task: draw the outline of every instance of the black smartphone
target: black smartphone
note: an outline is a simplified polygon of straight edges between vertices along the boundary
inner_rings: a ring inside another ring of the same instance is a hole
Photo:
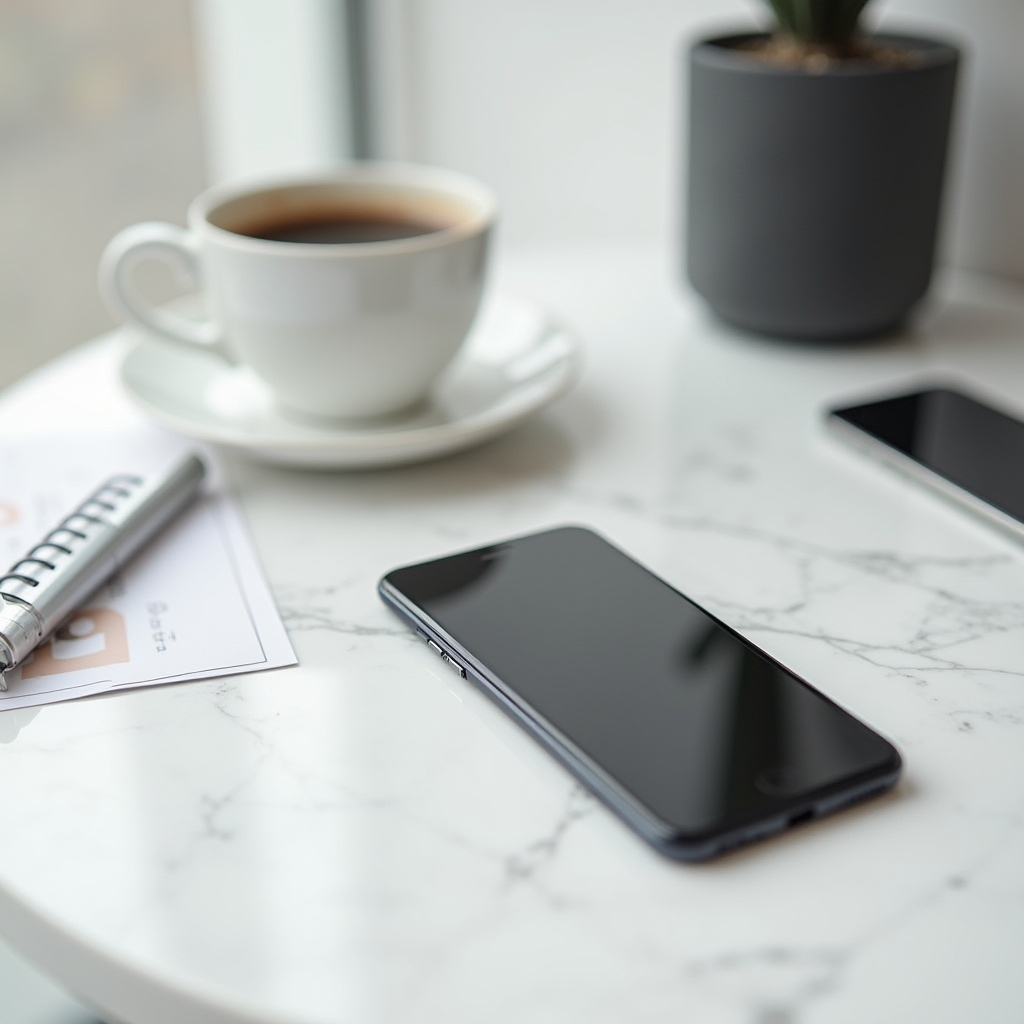
[[[679,860],[702,860],[886,790],[896,783],[902,765],[895,747],[729,627],[591,530],[570,525],[397,569],[384,576],[378,589],[386,602],[416,628],[429,647],[460,674],[478,684],[591,791],[661,852]]]
[[[1024,421],[956,387],[936,386],[916,389],[828,410],[827,423],[837,434],[991,522],[1024,538]]]

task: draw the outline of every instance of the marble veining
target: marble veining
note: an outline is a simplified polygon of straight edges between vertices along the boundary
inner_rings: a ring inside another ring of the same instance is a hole
[[[1014,1024],[1024,1015],[1024,742],[1024,556],[1019,546],[823,435],[819,412],[832,398],[934,368],[970,375],[1022,408],[1024,295],[959,276],[947,279],[914,337],[828,351],[759,342],[717,327],[663,279],[659,252],[598,251],[528,254],[505,264],[498,285],[548,303],[587,340],[586,372],[579,387],[533,422],[487,446],[430,464],[359,474],[304,473],[223,457],[301,663],[295,668],[0,714],[0,793],[0,924],[6,935],[111,1017],[148,1024],[406,1024],[412,1020],[465,1024],[665,1024],[845,1024],[859,1021]],[[697,867],[670,863],[643,845],[481,693],[446,669],[376,596],[377,579],[395,565],[567,521],[596,527],[894,741],[905,758],[905,779],[894,793]],[[116,390],[119,338],[90,344],[0,402],[13,422],[45,392],[61,396],[50,426],[113,423],[150,429]]]
[[[570,790],[561,814],[553,825],[550,832],[532,841],[523,849],[509,856],[506,861],[506,883],[510,887],[527,883],[543,886],[543,876],[546,865],[557,857],[566,835],[576,823],[592,813],[596,804],[594,798],[581,787],[575,784]],[[551,906],[556,909],[562,904],[555,893],[546,893]]]

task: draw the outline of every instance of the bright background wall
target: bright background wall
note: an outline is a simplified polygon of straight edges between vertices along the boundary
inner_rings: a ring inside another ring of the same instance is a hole
[[[623,238],[669,239],[676,233],[684,163],[686,83],[681,64],[686,41],[707,30],[763,25],[765,4],[751,0],[369,0],[377,12],[385,81],[376,83],[381,117],[380,145],[385,153],[458,166],[492,182],[505,202],[505,238],[508,243]],[[883,27],[946,35],[962,42],[967,49],[956,124],[945,248],[947,259],[974,269],[1024,279],[1024,63],[1018,50],[1024,38],[1024,4],[1019,0],[878,0],[869,7],[869,21]]]

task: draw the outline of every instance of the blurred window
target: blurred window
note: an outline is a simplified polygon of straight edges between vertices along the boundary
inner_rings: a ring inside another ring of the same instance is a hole
[[[96,289],[96,266],[104,244],[122,227],[137,220],[164,219],[181,223],[188,200],[204,186],[204,159],[190,0],[0,0],[0,386],[9,383],[45,359],[114,325]]]

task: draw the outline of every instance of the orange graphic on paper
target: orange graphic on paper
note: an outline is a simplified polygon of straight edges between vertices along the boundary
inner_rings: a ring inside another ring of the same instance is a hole
[[[125,620],[120,613],[105,607],[81,610],[59,628],[47,642],[37,649],[21,666],[22,678],[30,679],[130,661]]]
[[[0,527],[13,525],[19,522],[21,517],[19,508],[12,503],[0,500]]]

